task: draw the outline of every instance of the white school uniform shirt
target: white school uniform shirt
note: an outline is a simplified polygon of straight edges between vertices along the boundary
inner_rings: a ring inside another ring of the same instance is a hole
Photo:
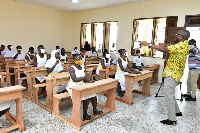
[[[77,50],[72,50],[71,52],[72,56],[74,54],[78,54],[81,53]]]
[[[1,51],[1,55],[5,55],[6,50],[4,49],[5,50]]]
[[[101,60],[96,70],[96,74],[99,75],[99,70],[104,68],[102,68]],[[111,61],[110,57],[107,64],[106,61],[106,60],[103,56],[102,60],[103,58],[105,66],[109,66],[110,64],[110,59]]]
[[[25,59],[25,54],[23,53],[19,54],[18,54],[17,58],[14,60],[21,60]],[[16,51],[13,56],[14,57],[17,53]]]
[[[70,82],[69,80],[68,84],[66,88],[69,93],[72,99],[72,89],[69,89],[72,87],[83,84],[85,83],[82,81],[78,82],[74,82],[71,78],[70,76]],[[75,74],[77,78],[84,77],[85,75],[85,70],[84,65],[80,66],[83,68],[80,70],[79,70],[73,65],[74,66],[70,66],[74,69],[75,73]],[[82,98],[82,100],[84,100],[97,96],[96,94],[92,94],[94,95],[87,96]]]
[[[60,55],[60,60],[63,60],[64,58],[64,61],[61,61],[61,64],[64,64],[66,61],[67,55],[65,53],[64,57],[63,55]]]
[[[4,57],[13,57],[14,53],[11,49],[11,52],[8,48],[5,52]],[[11,59],[4,59],[7,60],[13,60]]]
[[[133,63],[136,63],[136,66],[142,66],[141,63],[143,63],[143,59],[140,55],[140,59],[138,56],[136,56],[133,61]]]
[[[89,51],[88,56],[88,57],[93,56],[97,56],[97,52],[93,51],[95,52]]]
[[[37,67],[45,66],[47,60],[47,56],[45,53],[43,58],[41,58],[38,54],[36,55],[37,61]],[[40,82],[41,84],[45,79],[43,78],[47,76],[42,76],[40,77],[36,77]]]
[[[118,59],[120,56],[119,52],[118,54],[116,54],[113,61],[112,62],[113,64],[117,64]]]

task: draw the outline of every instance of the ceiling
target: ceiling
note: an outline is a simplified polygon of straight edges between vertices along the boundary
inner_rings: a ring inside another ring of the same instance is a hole
[[[12,1],[17,1],[30,4],[38,5],[46,7],[68,11],[77,11],[93,9],[107,7],[120,5],[132,3],[147,1],[151,1],[149,0],[79,0],[79,3],[72,3],[71,0],[14,0]]]

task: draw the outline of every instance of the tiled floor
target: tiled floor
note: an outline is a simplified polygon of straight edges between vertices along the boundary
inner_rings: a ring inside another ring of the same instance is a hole
[[[167,118],[167,110],[166,110],[164,97],[155,97],[155,93],[159,89],[159,84],[151,84],[151,97],[141,95],[139,94],[133,93],[133,105],[129,105],[116,101],[116,113],[109,113],[102,117],[82,126],[81,133],[124,133],[160,133],[195,133],[200,132],[200,105],[199,103],[200,99],[199,97],[200,93],[198,89],[197,93],[197,102],[192,102],[184,101],[182,102],[178,101],[179,106],[184,116],[180,118],[177,118],[177,125],[175,126],[162,125],[159,121]],[[63,122],[53,115],[31,102],[24,98],[23,102],[23,106],[24,120],[26,127],[26,131],[23,133],[34,133],[32,132],[41,133],[78,133],[78,131]],[[61,114],[69,118],[71,114],[72,105],[68,105],[61,108]],[[5,128],[11,125],[4,116],[0,118],[0,121],[2,121],[4,128]],[[104,96],[99,96],[98,101],[99,103],[104,104],[106,99]],[[11,105],[11,113],[15,113],[15,104],[12,100]],[[177,98],[180,98],[180,92],[178,87],[176,90]],[[159,95],[163,95],[163,89],[162,87]],[[88,112],[90,113],[92,112],[91,105]],[[12,132],[20,132],[16,130]],[[181,87],[184,89],[184,86]]]

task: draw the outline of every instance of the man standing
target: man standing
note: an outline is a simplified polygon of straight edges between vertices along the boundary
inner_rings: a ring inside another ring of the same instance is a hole
[[[174,95],[175,93],[175,87],[179,84],[180,80],[183,75],[186,62],[187,56],[189,52],[189,48],[188,41],[187,41],[190,36],[190,35],[189,31],[185,30],[181,30],[176,34],[175,39],[175,45],[173,45],[166,47],[162,46],[152,45],[151,48],[154,49],[164,52],[168,52],[170,55],[163,73],[164,81],[164,87],[165,99],[168,112],[168,118],[169,119],[160,121],[163,124],[172,125],[176,125],[176,116],[182,116],[182,114],[180,111],[178,106]]]
[[[184,96],[186,101],[196,101],[196,96],[197,86],[197,82],[200,72],[197,67],[196,62],[197,64],[199,59],[198,54],[198,48],[196,46],[196,41],[193,39],[192,38],[189,42],[190,49],[189,51],[189,55],[188,62],[189,70],[187,82],[187,94],[182,95]]]

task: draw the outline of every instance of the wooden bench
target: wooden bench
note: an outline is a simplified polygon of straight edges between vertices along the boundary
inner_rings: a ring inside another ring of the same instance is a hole
[[[97,81],[93,83],[88,83],[70,88],[71,90],[72,88],[72,100],[73,106],[71,120],[68,119],[61,115],[60,114],[58,110],[58,113],[54,108],[55,107],[56,109],[59,108],[55,105],[52,109],[56,111],[51,112],[66,123],[80,131],[82,125],[87,123],[106,114],[107,113],[112,112],[110,111],[115,112],[115,92],[118,82],[118,80],[116,79],[112,79],[108,78],[110,79],[105,79]],[[106,110],[102,113],[104,114],[94,116],[94,118],[90,120],[81,121],[81,104],[82,98],[91,95],[95,94],[108,90],[108,94],[107,99],[105,106],[98,104],[96,105],[98,106],[105,109]],[[56,98],[55,95],[54,98]]]
[[[7,132],[15,129],[19,129],[21,132],[25,130],[26,129],[24,123],[23,117],[22,104],[22,90],[26,89],[25,88],[21,86],[17,86],[19,85],[15,86],[13,86],[2,88],[0,88],[0,102],[10,101],[11,100],[15,100],[16,104],[16,117],[15,117],[8,112],[5,115],[8,120],[14,125],[10,127],[2,130],[0,130],[1,133]]]
[[[158,73],[160,66],[159,64],[151,64],[153,65],[144,66],[143,65],[142,70],[146,70],[153,71],[153,73],[152,77],[150,81],[151,83],[158,82]]]

